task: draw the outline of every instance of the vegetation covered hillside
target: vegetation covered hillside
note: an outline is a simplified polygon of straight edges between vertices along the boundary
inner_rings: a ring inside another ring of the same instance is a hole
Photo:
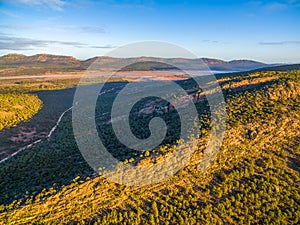
[[[5,128],[8,128],[12,126],[16,125],[22,121],[25,121],[29,119],[35,114],[36,114],[41,107],[42,106],[42,102],[36,95],[24,94],[0,94],[0,131]]]
[[[171,70],[175,68],[169,65],[180,65],[184,68],[189,68],[192,70],[202,69],[203,62],[209,66],[211,70],[232,71],[242,71],[268,67],[270,65],[255,61],[249,60],[241,60],[225,61],[217,59],[205,58],[194,59],[182,58],[169,58],[169,59],[149,57],[127,58],[115,58],[103,56],[101,57],[96,57],[81,61],[71,56],[67,56],[44,54],[40,54],[29,56],[18,54],[7,54],[9,55],[0,56],[0,76],[31,75],[36,75],[67,72],[65,73],[84,72],[90,65],[96,61],[98,65],[102,68],[119,69],[119,65],[129,65],[138,62],[137,64],[129,66],[126,70]]]
[[[189,163],[174,176],[160,183],[141,187],[132,187],[113,183],[94,173],[82,158],[77,148],[72,131],[71,122],[71,113],[66,114],[51,140],[46,140],[8,160],[0,165],[0,224],[198,224],[298,224],[300,217],[300,157],[300,70],[289,70],[287,71],[270,71],[223,75],[218,76],[227,104],[227,127],[223,144],[216,158],[205,172],[198,169],[207,140],[209,124],[202,129],[197,149]],[[163,158],[168,156],[164,153],[171,149],[163,149],[143,155],[131,156],[133,163],[144,159],[149,163],[155,163],[154,159],[159,153]],[[196,105],[201,108],[201,104]]]

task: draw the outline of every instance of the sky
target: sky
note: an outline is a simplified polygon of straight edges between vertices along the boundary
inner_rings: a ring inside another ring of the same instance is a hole
[[[174,0],[159,1],[151,0],[146,1],[138,0],[99,0],[0,0],[0,55],[11,53],[30,55],[42,53],[64,55],[70,55],[80,59],[84,59],[104,55],[110,51],[127,44],[144,41],[161,41],[178,45],[192,52],[200,57],[216,58],[224,60],[243,59],[250,59],[270,63],[300,63],[300,0],[249,1],[239,0],[178,1]]]

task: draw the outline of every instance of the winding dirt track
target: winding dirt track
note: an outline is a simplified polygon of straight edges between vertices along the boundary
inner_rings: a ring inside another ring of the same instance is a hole
[[[23,147],[18,149],[17,151],[10,155],[0,161],[0,164],[12,157],[18,154],[24,150],[30,148],[36,144],[40,143],[43,139],[44,138],[37,140],[32,143],[29,144]],[[62,113],[58,119],[56,123],[52,128],[49,133],[48,132],[47,138],[51,138],[51,136],[53,133],[57,128],[64,115],[73,108],[73,106],[69,108]]]
[[[182,71],[178,71],[174,70],[169,71],[127,71],[117,72],[116,76],[119,77],[124,78],[124,80],[131,81],[155,80],[159,79],[160,80],[180,80],[187,79],[179,76],[184,75]],[[2,81],[19,80],[57,80],[74,79],[78,78],[79,80],[84,74],[84,72],[78,72],[76,73],[60,73],[54,74],[32,75],[6,76],[0,76],[0,84],[2,79]],[[24,150],[30,148],[34,145],[42,141],[45,138],[41,138],[25,146],[20,148],[15,152],[0,161],[1,163],[18,154]],[[58,119],[56,123],[52,128],[46,137],[46,138],[50,138],[53,133],[57,128],[61,120],[65,114],[67,112],[73,108],[73,106],[63,112]],[[109,76],[108,72],[97,72],[97,76],[105,77]]]

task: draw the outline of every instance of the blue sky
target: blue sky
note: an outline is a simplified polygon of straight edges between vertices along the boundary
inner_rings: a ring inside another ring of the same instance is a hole
[[[300,1],[296,0],[253,1],[220,1],[215,0],[205,1],[143,1],[135,0],[129,1],[105,0],[101,1],[83,0],[0,0],[0,54],[17,53],[29,55],[40,53],[70,55],[83,59],[103,54],[119,46],[134,42],[150,40],[164,41],[179,45],[193,52],[200,57],[218,58],[223,60],[242,59],[251,59],[269,62],[300,63]]]

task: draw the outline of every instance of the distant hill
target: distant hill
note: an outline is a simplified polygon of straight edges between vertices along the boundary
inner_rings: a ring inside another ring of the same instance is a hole
[[[274,66],[258,69],[255,71],[281,71],[296,70],[300,70],[300,64],[290,64],[288,65],[280,65]]]
[[[228,71],[242,71],[256,69],[266,67],[271,65],[255,61],[249,60],[239,60],[229,61],[229,62],[217,59],[203,58],[196,59],[174,58],[165,59],[165,58],[144,57],[134,58],[120,58],[100,57],[96,57],[82,62],[82,65],[86,66],[86,67],[97,60],[97,63],[102,67],[113,68],[117,68],[121,65],[128,64],[132,64],[124,69],[127,70],[166,70],[175,69],[173,65],[175,64],[183,68],[188,68],[192,70],[202,69],[203,61],[211,70]]]
[[[10,54],[0,57],[0,76],[4,76],[27,75],[36,75],[48,73],[65,72],[82,70],[81,61],[73,57],[69,56],[65,56],[44,54],[39,54],[31,56],[28,56],[20,54]]]
[[[48,54],[39,54],[31,56],[28,56],[20,54],[9,54],[1,57],[0,58],[0,64],[1,66],[10,65],[39,64],[47,64],[68,65],[74,65],[80,66],[81,62],[75,58],[71,56],[50,55]]]
[[[173,65],[175,64],[183,68],[188,68],[191,70],[195,70],[200,69],[203,62],[212,70],[217,71],[244,71],[268,67],[272,65],[250,60],[241,60],[225,61],[217,59],[205,58],[192,59],[180,58],[159,58],[149,57],[127,58],[115,58],[104,56],[91,58],[86,60],[79,60],[71,56],[67,56],[43,54],[28,56],[20,54],[9,54],[0,57],[0,68],[4,69],[11,68],[18,68],[18,74],[31,72],[36,73],[74,71],[86,70],[93,62],[97,61],[97,64],[103,68],[115,69],[125,64],[128,65],[124,70],[170,70],[175,69]],[[10,71],[12,74],[14,71]]]

